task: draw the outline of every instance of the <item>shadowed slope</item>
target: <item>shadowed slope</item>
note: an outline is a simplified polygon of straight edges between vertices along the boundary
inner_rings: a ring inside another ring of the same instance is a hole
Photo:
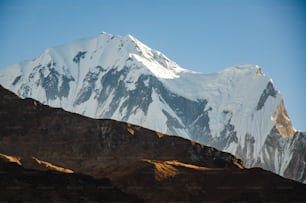
[[[245,169],[241,170],[225,169],[207,169],[202,167],[194,166],[189,167],[184,164],[173,162],[164,162],[152,160],[134,162],[123,166],[113,172],[111,176],[113,181],[117,183],[126,192],[131,193],[135,193],[142,199],[152,202],[182,202],[204,202],[208,201],[217,202],[304,202],[306,199],[305,194],[306,186],[300,183],[291,180],[285,179],[280,176],[259,168]]]
[[[235,158],[233,155],[219,151],[214,148],[201,145],[179,137],[165,135],[137,126],[121,122],[110,120],[99,120],[86,118],[76,114],[66,112],[60,109],[56,109],[42,105],[35,101],[30,99],[23,100],[11,93],[3,89],[0,89],[0,94],[3,98],[0,102],[0,121],[2,125],[0,133],[0,152],[14,156],[15,155],[25,159],[32,157],[66,168],[72,169],[76,172],[81,172],[100,177],[115,169],[118,165],[144,159],[165,161],[174,160],[195,165],[214,168],[239,168],[238,165],[242,165],[241,161]],[[24,162],[24,167],[31,167],[31,163]]]
[[[131,195],[124,193],[117,188],[107,179],[95,179],[89,176],[78,174],[70,174],[53,171],[42,171],[30,169],[26,169],[14,162],[8,162],[5,158],[1,157],[0,160],[0,202],[117,202],[141,202],[135,195]]]
[[[305,201],[304,193],[306,186],[286,179],[261,169],[244,169],[241,161],[230,154],[219,151],[214,148],[206,146],[178,137],[165,135],[137,126],[126,123],[109,120],[98,120],[86,118],[79,115],[66,112],[60,109],[50,108],[30,99],[23,100],[4,89],[0,87],[0,122],[2,126],[0,132],[0,153],[14,157],[26,168],[35,168],[38,164],[32,157],[65,169],[70,169],[77,173],[84,173],[96,177],[107,177],[122,191],[135,194],[141,199],[151,202],[162,201],[185,201],[189,202],[212,201]],[[51,170],[40,165],[38,169]]]

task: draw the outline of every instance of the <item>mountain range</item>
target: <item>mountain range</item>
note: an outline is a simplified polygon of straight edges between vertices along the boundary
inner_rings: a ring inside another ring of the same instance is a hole
[[[127,123],[106,119],[93,119],[67,112],[61,109],[49,107],[31,99],[22,99],[0,86],[0,120],[1,124],[0,135],[0,201],[17,202],[178,202],[205,202],[209,201],[220,202],[259,202],[270,201],[284,202],[305,201],[305,193],[306,185],[282,177],[259,168],[246,169],[241,161],[232,155],[218,150],[180,137],[167,135]]]
[[[112,119],[126,122],[160,132],[178,136],[231,153],[241,159],[246,167],[260,167],[288,178],[306,183],[306,169],[305,165],[306,155],[306,134],[298,131],[293,127],[285,109],[283,98],[269,77],[263,74],[259,66],[250,64],[240,65],[227,68],[217,73],[207,74],[194,72],[181,67],[160,52],[152,49],[142,43],[131,35],[123,37],[102,33],[95,37],[79,40],[68,44],[47,49],[35,59],[15,64],[0,70],[0,84],[23,98],[32,98],[52,107],[56,107],[92,118]]]

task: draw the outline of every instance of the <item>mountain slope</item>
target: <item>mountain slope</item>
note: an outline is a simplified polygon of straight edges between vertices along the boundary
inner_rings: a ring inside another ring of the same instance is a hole
[[[228,68],[218,73],[212,74],[196,73],[182,68],[161,53],[151,49],[130,35],[122,37],[102,33],[98,36],[73,42],[69,44],[49,49],[43,52],[38,58],[10,66],[0,71],[0,84],[21,96],[33,98],[53,107],[60,107],[68,111],[75,112],[93,118],[109,118],[128,122],[164,133],[176,135],[209,145],[236,155],[243,160],[247,167],[259,166],[295,180],[306,181],[303,177],[305,152],[298,150],[297,144],[294,140],[305,140],[305,136],[293,128],[285,110],[282,97],[275,88],[270,78],[264,75],[258,65],[241,65]],[[291,165],[299,166],[299,171],[292,169]]]
[[[44,200],[48,202],[56,201],[129,201],[134,202],[140,199],[146,202],[171,202],[175,201],[192,202],[215,201],[219,202],[248,201],[260,202],[267,201],[287,202],[300,201],[305,201],[304,193],[306,185],[286,179],[261,169],[244,169],[240,160],[229,154],[179,137],[166,135],[126,123],[109,120],[97,120],[45,106],[32,99],[21,100],[15,95],[0,87],[0,121],[2,125],[0,132],[0,153],[0,173],[1,201],[33,201]],[[51,171],[39,162],[47,163],[62,169],[66,169],[67,174]],[[98,180],[78,173],[79,171],[99,178],[104,177]],[[9,164],[3,162],[4,159],[14,162]],[[37,169],[42,170],[49,170],[44,172]],[[40,162],[35,161],[39,158]]]
[[[111,172],[116,168],[118,164],[130,163],[131,160],[158,160],[162,161],[175,160],[185,163],[193,164],[205,167],[216,168],[239,168],[243,167],[242,163],[231,154],[219,151],[214,148],[198,144],[182,138],[174,136],[169,136],[137,126],[112,120],[99,120],[87,118],[79,115],[66,112],[61,109],[54,109],[30,99],[22,100],[15,95],[0,87],[0,94],[2,98],[0,104],[0,119],[2,126],[0,133],[0,152],[4,154],[17,155],[24,157],[33,157],[73,171],[85,173],[99,177],[106,173]],[[22,162],[26,168],[31,168],[36,167],[37,163],[29,161]]]
[[[124,193],[117,188],[107,179],[100,179],[98,180],[86,175],[78,174],[68,174],[51,171],[42,171],[30,169],[26,169],[16,163],[8,162],[0,157],[0,201],[3,202],[111,202],[142,202],[134,195]]]

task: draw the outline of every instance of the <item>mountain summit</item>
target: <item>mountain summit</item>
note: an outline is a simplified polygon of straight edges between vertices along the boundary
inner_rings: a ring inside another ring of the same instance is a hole
[[[259,66],[250,64],[233,66],[213,74],[198,73],[184,69],[158,51],[151,49],[130,35],[122,37],[101,33],[96,37],[80,40],[64,45],[48,49],[34,60],[22,62],[0,70],[0,84],[24,98],[30,97],[53,107],[60,107],[68,111],[77,113],[94,118],[109,118],[128,122],[164,133],[176,135],[209,145],[233,154],[242,159],[247,167],[258,166],[295,180],[306,182],[304,161],[306,156],[305,148],[306,138],[305,134],[296,131],[292,126],[284,106],[283,98],[275,88],[271,79],[263,74]]]

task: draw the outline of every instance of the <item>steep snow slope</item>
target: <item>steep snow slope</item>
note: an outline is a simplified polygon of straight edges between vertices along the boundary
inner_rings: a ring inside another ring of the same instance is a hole
[[[271,79],[263,74],[258,66],[249,64],[233,66],[214,74],[206,74],[193,72],[182,68],[161,53],[148,47],[130,35],[124,37],[114,36],[106,33],[102,33],[96,37],[76,41],[66,45],[48,49],[35,59],[10,66],[0,71],[0,84],[16,93],[22,97],[30,97],[54,107],[60,107],[68,111],[79,113],[94,118],[110,118],[129,122],[164,133],[176,135],[194,140],[234,154],[244,160],[246,166],[259,166],[296,180],[305,181],[304,175],[300,171],[292,173],[289,166],[298,164],[303,172],[305,167],[303,157],[294,155],[300,151],[294,151],[296,144],[291,139],[302,136],[294,130],[284,108],[282,97],[274,87]]]

